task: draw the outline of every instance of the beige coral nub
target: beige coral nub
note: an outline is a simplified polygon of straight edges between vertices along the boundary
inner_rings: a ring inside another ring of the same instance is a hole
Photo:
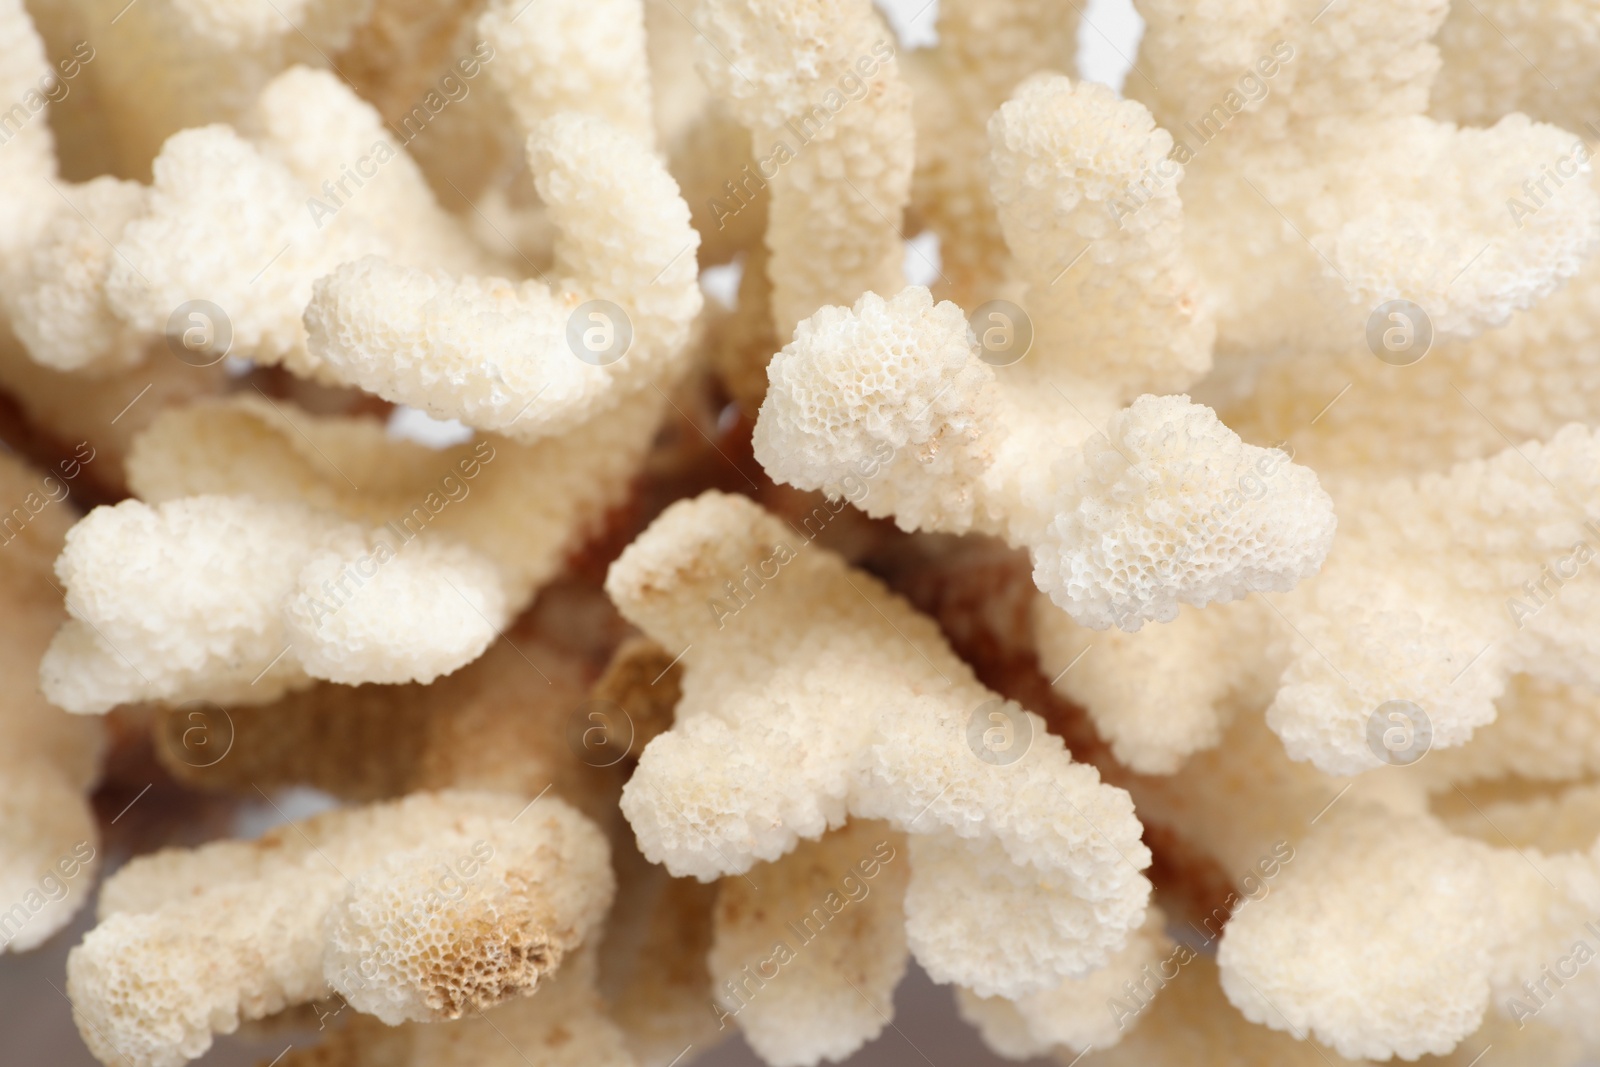
[[[477,1014],[505,1000],[537,992],[542,978],[554,972],[604,910],[594,891],[603,869],[592,864],[585,872],[572,837],[552,841],[506,842],[497,849],[479,840],[468,845],[469,860],[461,860],[458,843],[393,854],[361,876],[326,918],[325,972],[331,985],[355,1008],[393,1025],[405,1020],[436,1021]],[[580,842],[593,852],[594,840]]]
[[[1183,252],[1183,209],[1176,190],[1184,169],[1169,157],[1171,138],[1138,102],[1120,100],[1105,86],[1042,73],[1027,79],[989,121],[991,189],[1001,227],[1027,289],[1024,304],[1032,320],[1038,354],[1031,365],[1115,388],[1124,402],[1143,392],[1183,390],[1210,368],[1214,329],[1202,290]]]
[[[1142,774],[1172,774],[1190,754],[1217,746],[1234,715],[1254,713],[1272,698],[1285,657],[1275,643],[1276,621],[1269,606],[1256,597],[1200,609],[1185,604],[1171,622],[1130,632],[1115,628],[1100,632],[1082,626],[1042,595],[1033,603],[1033,632],[1041,667],[1060,693],[1084,707],[1120,763]],[[1259,650],[1260,656],[1238,657],[1239,648]]]
[[[388,1021],[454,1018],[530,992],[588,935],[607,909],[614,888],[605,839],[595,827],[561,801],[481,793],[440,792],[364,808],[337,810],[249,842],[223,841],[192,851],[169,850],[136,860],[109,882],[101,905],[102,921],[69,956],[67,989],[83,1038],[104,1063],[119,1057],[133,1067],[176,1067],[208,1049],[213,1035],[334,990]]]
[[[299,503],[200,495],[151,506],[132,500],[94,511],[72,530],[57,565],[72,618],[60,631],[40,667],[44,693],[58,706],[81,713],[101,713],[124,701],[205,699],[262,704],[318,675],[348,682],[430,680],[476,658],[494,638],[509,609],[500,575],[492,563],[465,546],[427,539],[413,544],[395,526],[373,529]]]
[[[957,1005],[963,1017],[979,1029],[986,1043],[1000,1055],[1015,1059],[1037,1056],[1059,1047],[1072,1054],[1116,1046],[1139,1019],[1147,1001],[1130,996],[1130,989],[1140,998],[1154,996],[1182,974],[1182,968],[1193,962],[1197,954],[1187,946],[1176,946],[1165,932],[1166,914],[1158,907],[1150,906],[1143,925],[1131,935],[1126,946],[1103,967],[1080,978],[1066,980],[1058,986],[1011,1001],[1000,998],[981,998],[964,989],[957,990]]]
[[[1024,79],[1041,70],[1070,71],[1074,66],[1081,15],[1080,8],[1054,0],[943,0],[938,9],[939,44],[936,48],[911,53],[904,62],[914,98],[917,161],[913,179],[911,213],[940,237],[940,270],[949,283],[948,297],[969,308],[994,296],[1005,272],[1007,251],[989,191],[987,124],[992,114]]]
[[[1492,937],[1494,887],[1483,845],[1449,836],[1429,820],[1353,803],[1334,808],[1316,827],[1265,902],[1239,910],[1227,926],[1218,953],[1223,989],[1250,1021],[1312,1038],[1351,1058],[1416,1057],[1424,1053],[1444,1054],[1478,1027],[1489,998],[1488,972]]]
[[[106,281],[116,254],[115,244],[129,223],[140,216],[147,201],[145,187],[105,176],[87,182],[69,194],[73,206],[53,213],[28,254],[7,263],[3,301],[14,332],[36,362],[60,371],[97,371],[139,363],[148,339],[119,318],[107,300]]]
[[[754,867],[748,876],[723,879],[714,918],[715,939],[707,960],[721,1023],[735,1022],[753,1049],[771,1067],[809,1067],[823,1060],[840,1061],[883,1031],[893,1013],[893,993],[905,971],[908,956],[903,901],[908,874],[904,836],[877,822],[855,820],[815,842],[803,842],[781,859]]]
[[[963,312],[950,301],[934,304],[926,288],[909,287],[887,300],[874,292],[863,295],[853,308],[825,307],[799,324],[793,339],[768,366],[770,385],[754,431],[754,454],[774,480],[844,498],[876,517],[893,516],[902,528],[964,532],[974,524],[985,525],[979,485],[1007,428],[992,369],[973,358],[971,335]]]
[[[900,218],[909,199],[914,149],[910,91],[899,75],[894,37],[866,0],[838,0],[799,6],[780,0],[700,0],[695,6],[701,72],[711,88],[750,130],[757,172],[733,175],[722,214],[738,208],[744,194],[771,185],[766,244],[771,253],[772,315],[779,341],[788,339],[798,322],[826,304],[852,304],[863,292],[894,293],[903,286]]]
[[[1210,411],[1182,396],[1143,396],[1059,459],[1039,454],[1035,446],[1064,438],[1051,419],[1064,411],[1038,405],[1017,388],[1000,386],[954,304],[932,305],[928,291],[912,286],[888,302],[870,293],[852,309],[825,308],[804,323],[769,368],[771,386],[754,434],[755,454],[775,479],[850,500],[874,516],[893,515],[903,529],[999,532],[1033,552],[1035,583],[1084,626],[1135,630],[1149,620],[1171,621],[1181,602],[1200,606],[1263,591],[1285,590],[1316,573],[1331,544],[1334,524],[1331,502],[1312,472],[1277,452],[1245,444]]]
[[[1149,885],[1138,872],[1148,857],[1125,793],[1102,784],[1094,769],[1074,762],[1040,719],[984,689],[944,644],[933,625],[876,582],[742,498],[712,493],[671,506],[612,566],[606,588],[623,613],[666,648],[681,648],[686,671],[675,726],[647,745],[621,804],[646,857],[702,879],[747,871],[759,860],[774,860],[852,817],[881,819],[911,833],[906,935],[913,951],[937,981],[959,981],[985,994],[1021,995],[1100,965],[1142,918]]]
[[[557,285],[422,271],[374,258],[346,264],[319,281],[304,313],[312,353],[339,377],[395,401],[527,441],[561,433],[617,405],[625,396],[675,378],[692,321],[702,306],[694,255],[698,240],[674,181],[644,144],[598,119],[570,113],[546,121],[529,138],[527,153],[557,230]]]
[[[118,316],[147,337],[163,335],[173,314],[198,293],[221,312],[232,340],[231,353],[273,363],[289,359],[296,370],[307,369],[295,356],[304,346],[300,314],[310,296],[313,280],[345,261],[387,248],[380,236],[354,217],[335,218],[323,229],[307,208],[306,188],[285,164],[272,159],[229,127],[218,125],[185,130],[168,139],[154,165],[154,181],[144,213],[125,227],[105,285],[109,301]],[[220,323],[207,321],[219,345],[224,335]]]
[[[10,271],[16,257],[26,249],[45,223],[59,210],[59,198],[48,184],[56,175],[55,144],[49,123],[33,118],[9,129],[4,152],[0,156],[0,248],[5,254],[4,270]],[[22,0],[0,0],[0,92],[5,100],[24,108],[36,99],[42,108],[45,99],[38,92],[39,80],[51,73],[44,47]]]
[[[589,420],[569,433],[523,444],[490,434],[441,450],[394,438],[376,418],[312,416],[291,405],[248,396],[166,410],[136,441],[128,460],[130,486],[141,499],[152,504],[205,495],[249,495],[261,500],[306,503],[371,527],[386,526],[408,542],[413,534],[439,535],[476,550],[497,565],[513,612],[559,570],[565,558],[621,499],[653,436],[666,400],[652,391],[633,395],[605,417]],[[341,600],[352,593],[352,580],[370,578],[369,573],[335,578]]]
[[[1181,602],[1197,606],[1237,599],[1251,592],[1283,591],[1316,574],[1332,544],[1335,524],[1332,502],[1309,469],[1295,465],[1282,453],[1245,444],[1208,409],[1191,403],[1186,396],[1145,396],[1112,418],[1105,433],[1086,440],[1080,455],[1061,465],[1059,491],[1045,537],[1033,549],[1035,583],[1083,626],[1136,630],[1146,621],[1172,621]]]
[[[509,104],[524,132],[532,132],[541,122],[565,111],[592,114],[651,148],[656,133],[651,107],[650,71],[646,58],[643,0],[492,0],[476,23],[478,33],[495,47],[496,60],[487,67],[490,76]]]
[[[1427,725],[1426,743],[1437,749],[1461,745],[1496,716],[1494,705],[1512,672],[1600,686],[1595,653],[1600,606],[1594,584],[1580,579],[1600,536],[1600,434],[1587,427],[1569,424],[1546,442],[1531,442],[1421,478],[1368,482],[1341,500],[1353,516],[1322,574],[1285,603],[1285,615],[1302,635],[1267,717],[1292,757],[1311,760],[1330,773],[1356,773],[1385,763],[1382,746],[1373,747],[1373,721],[1386,703],[1401,700],[1421,709]]]
[[[13,682],[0,693],[0,726],[6,741],[0,748],[0,955],[36,948],[61,929],[91,897],[100,859],[100,833],[86,795],[96,783],[106,735],[101,722],[68,715],[48,704],[29,679],[64,612],[49,573],[51,555],[58,551],[70,520],[59,471],[45,474],[7,453],[0,453],[0,498],[17,503],[0,517],[0,673]]]

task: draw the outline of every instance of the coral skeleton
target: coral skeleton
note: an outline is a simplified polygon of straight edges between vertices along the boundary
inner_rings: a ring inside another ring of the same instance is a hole
[[[936,6],[867,0],[0,0],[0,758],[0,979],[46,997],[0,1004],[0,1058],[155,1067],[259,1058],[261,1067],[687,1067],[725,1040],[730,1061],[813,1067],[900,1040],[930,1063],[1053,1060],[1067,1067],[1422,1063],[1442,1067],[1573,1067],[1600,1062],[1600,121],[1600,3],[1595,0],[944,0]],[[929,1016],[960,1037],[924,1053]]]

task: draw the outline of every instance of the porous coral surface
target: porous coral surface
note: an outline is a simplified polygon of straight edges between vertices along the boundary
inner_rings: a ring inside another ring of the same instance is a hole
[[[776,1067],[977,1057],[1079,1066],[1429,1063],[1571,1067],[1600,1062],[1600,191],[1600,4],[1593,0],[1130,0],[1138,34],[1108,45],[1114,5],[1044,0],[592,0],[0,0],[0,801],[0,970],[43,985],[57,1014],[0,1025],[0,1062],[89,1056],[108,1067],[235,1063],[266,1039],[272,1067],[677,1067],[742,1057]],[[911,1026],[903,993],[931,981],[963,1048]],[[1120,85],[1088,76],[1095,44],[1121,56]]]

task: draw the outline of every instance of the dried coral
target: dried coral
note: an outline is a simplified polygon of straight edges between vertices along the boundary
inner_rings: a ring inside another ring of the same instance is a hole
[[[61,472],[36,471],[9,455],[0,455],[0,491],[19,508],[0,521],[0,583],[6,607],[0,614],[0,670],[11,682],[0,705],[7,741],[0,749],[0,901],[0,951],[21,951],[35,947],[66,924],[87,899],[100,863],[100,835],[84,794],[98,778],[103,745],[101,723],[63,718],[25,679],[35,670],[47,635],[60,621],[63,611],[58,587],[50,580],[49,565],[73,517],[61,495]]]
[[[997,1055],[1075,1063],[1580,1063],[1599,1055],[1600,609],[1592,584],[1600,542],[1600,187],[1593,174],[1600,8],[1519,0],[1134,0],[1145,25],[1124,94],[1075,76],[1075,45],[1102,35],[1096,12],[1033,0],[947,0],[934,47],[910,49],[867,0],[295,0],[256,8],[185,0],[0,2],[0,436],[27,459],[0,456],[0,665],[13,683],[0,704],[0,940],[8,964],[67,925],[106,863],[98,920],[68,957],[65,991],[88,1049],[107,1065],[177,1066],[246,1024],[292,1025],[314,1009],[321,1037],[274,1060],[286,1065],[677,1065],[735,1031],[772,1067],[842,1060],[890,1029],[903,976],[919,965]],[[189,812],[150,841],[115,825],[159,780],[167,796],[274,810],[282,788],[315,787],[334,808],[239,841]]]
[[[677,874],[707,878],[748,872],[757,860],[772,861],[852,817],[885,820],[911,836],[905,910],[909,944],[929,973],[985,993],[1025,994],[1100,965],[1138,921],[1150,887],[1138,871],[1149,861],[1124,793],[1102,784],[1095,769],[1074,763],[1042,721],[984,688],[942,642],[933,626],[866,574],[852,572],[837,558],[743,498],[711,494],[670,507],[613,565],[606,587],[624,614],[663,645],[684,646],[684,691],[673,728],[650,744],[623,793],[622,806],[645,855]],[[1014,752],[997,763],[980,758],[969,735],[992,727],[991,714],[1011,727]],[[809,757],[796,767],[789,754],[803,745]]]
[[[100,901],[101,920],[69,960],[68,988],[84,1038],[100,1058],[156,1067],[180,1064],[209,1048],[214,1034],[332,991],[391,1024],[407,1019],[451,1019],[535,991],[540,979],[582,942],[607,908],[613,885],[603,836],[575,812],[553,797],[537,808],[513,795],[420,792],[393,804],[335,812],[273,831],[256,842],[219,842],[192,852],[168,851],[139,859],[107,882]]]

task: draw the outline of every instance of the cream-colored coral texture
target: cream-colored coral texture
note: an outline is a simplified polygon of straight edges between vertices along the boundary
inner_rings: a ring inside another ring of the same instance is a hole
[[[0,1062],[147,1067],[784,1067],[1057,1063],[1065,1067],[1594,1067],[1600,1057],[1600,0],[0,0]]]

